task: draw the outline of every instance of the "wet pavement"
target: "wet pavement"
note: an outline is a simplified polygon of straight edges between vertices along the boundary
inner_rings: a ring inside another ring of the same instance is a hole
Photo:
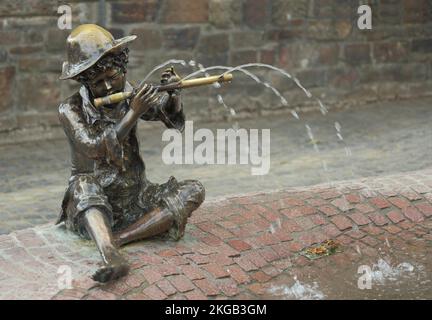
[[[346,110],[331,111],[325,116],[318,112],[314,113],[300,114],[300,121],[288,113],[277,117],[238,121],[241,128],[271,129],[271,165],[269,174],[262,176],[251,176],[250,165],[164,165],[161,159],[162,149],[167,144],[160,139],[164,128],[160,125],[149,131],[145,122],[140,125],[139,134],[141,145],[141,153],[146,163],[148,179],[155,182],[164,182],[173,174],[178,180],[191,178],[201,180],[205,186],[207,199],[228,195],[285,188],[295,186],[305,186],[325,182],[412,171],[432,167],[431,128],[429,123],[432,116],[431,99],[390,102],[368,105]],[[58,212],[69,174],[69,149],[64,136],[59,136],[58,139],[0,146],[0,234],[54,221]],[[207,124],[199,122],[193,124],[196,131],[199,128],[229,128],[232,122]],[[305,125],[310,127],[313,137],[312,142]]]
[[[71,233],[62,226],[44,225],[0,236],[0,299],[156,299],[161,300],[236,299],[432,299],[432,169],[427,169],[408,173],[338,182],[331,186],[324,184],[206,201],[190,218],[183,238],[177,242],[155,239],[137,242],[122,248],[121,252],[131,265],[131,273],[120,280],[106,284],[98,284],[89,277],[101,266],[101,259],[94,244]],[[65,289],[66,270],[70,270],[70,289]],[[332,249],[325,255],[321,249],[323,244]]]

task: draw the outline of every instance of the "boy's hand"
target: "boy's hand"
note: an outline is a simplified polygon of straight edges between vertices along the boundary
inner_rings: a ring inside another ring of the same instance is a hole
[[[175,71],[173,67],[172,67],[165,69],[161,76],[161,81],[160,81],[163,85],[172,83],[180,81],[181,79],[177,73]],[[179,89],[175,90],[168,91],[168,92],[170,95],[176,91],[178,91],[175,93],[179,93]]]
[[[164,108],[167,113],[176,113],[180,112],[182,108],[181,99],[181,90],[179,89],[174,89],[176,90],[171,90],[167,91],[169,94],[171,98],[168,102],[168,103]],[[181,80],[180,76],[176,73],[173,67],[172,66],[169,68],[165,69],[161,76],[161,83],[162,85],[177,82]]]
[[[130,104],[130,108],[137,112],[138,114],[142,115],[151,108],[155,106],[159,98],[157,90],[154,86],[144,83],[141,87],[136,90],[137,91],[131,100]]]

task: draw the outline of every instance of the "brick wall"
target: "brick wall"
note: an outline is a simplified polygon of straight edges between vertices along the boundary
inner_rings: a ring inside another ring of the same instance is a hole
[[[373,13],[373,29],[361,31],[357,27],[357,9],[359,1],[331,0],[125,0],[121,1],[106,1],[105,13],[107,26],[116,37],[134,34],[140,36],[131,48],[130,69],[129,74],[132,79],[142,79],[154,66],[171,58],[194,60],[207,66],[215,64],[232,65],[257,61],[282,67],[297,77],[316,97],[320,97],[327,106],[352,106],[371,101],[431,95],[432,2],[428,0],[369,0]],[[60,82],[58,78],[65,55],[65,40],[69,32],[57,29],[58,6],[65,2],[34,0],[8,0],[0,2],[0,132],[10,132],[15,129],[58,126],[56,110],[60,101],[72,93],[77,87],[72,81]],[[184,102],[190,119],[207,118],[211,120],[225,118],[229,115],[217,102],[216,95],[222,93],[226,103],[238,110],[238,117],[250,117],[288,112],[291,108],[305,109],[318,107],[316,101],[308,99],[292,82],[272,72],[256,69],[257,74],[273,84],[287,99],[289,106],[285,108],[271,91],[239,74],[231,85],[218,89],[213,88],[189,89]],[[98,21],[98,1],[69,1],[73,14],[73,25]],[[179,74],[188,74],[192,69],[179,66]]]

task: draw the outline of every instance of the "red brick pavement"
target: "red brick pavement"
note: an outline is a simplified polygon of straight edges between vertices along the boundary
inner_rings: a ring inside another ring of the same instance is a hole
[[[122,250],[132,265],[131,275],[114,283],[101,286],[89,279],[89,275],[96,270],[99,264],[99,257],[92,243],[81,240],[63,229],[49,225],[21,231],[0,237],[0,299],[206,299],[223,298],[236,299],[244,297],[259,298],[265,284],[280,275],[295,270],[301,272],[302,268],[319,267],[328,260],[335,265],[354,262],[358,258],[355,248],[370,256],[377,256],[377,246],[385,239],[396,249],[402,247],[408,241],[417,241],[430,246],[432,223],[432,169],[401,175],[340,182],[332,186],[323,185],[228,198],[205,203],[190,219],[185,238],[178,242],[164,242],[160,240],[151,240],[128,246]],[[342,253],[312,261],[299,254],[304,248],[331,238],[341,244]],[[58,284],[64,274],[59,269],[60,265],[70,267],[74,279],[71,289],[58,290]]]

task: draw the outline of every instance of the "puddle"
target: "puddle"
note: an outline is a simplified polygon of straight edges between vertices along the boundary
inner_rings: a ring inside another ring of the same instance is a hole
[[[298,271],[292,270],[290,274],[286,273],[275,278],[270,283],[266,284],[265,293],[258,298],[263,299],[286,300],[321,300],[328,299],[332,300],[349,299],[432,299],[432,261],[430,248],[421,250],[417,247],[413,248],[407,245],[403,253],[387,252],[381,251],[379,256],[372,258],[358,254],[358,258],[354,263],[347,259],[345,266],[342,259],[337,265],[330,257],[323,257],[319,266],[313,265],[317,262],[312,262],[310,266],[303,267]]]

